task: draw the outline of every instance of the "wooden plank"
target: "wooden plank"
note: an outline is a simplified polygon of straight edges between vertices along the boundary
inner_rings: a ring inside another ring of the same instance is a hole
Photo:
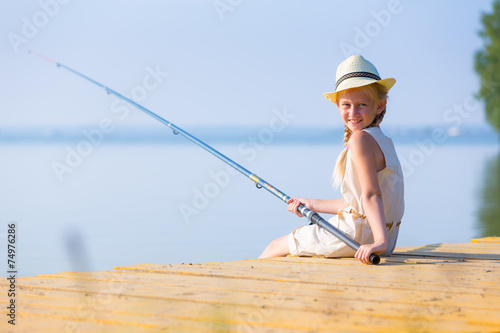
[[[483,238],[471,239],[471,243],[500,243],[500,237],[485,237]]]
[[[440,248],[445,249],[451,252],[463,251],[467,253],[482,253],[486,251],[493,254],[500,254],[500,248],[496,242],[481,242],[475,243],[469,242],[471,243],[440,243],[418,246],[402,247],[398,247],[394,250],[398,252],[403,251],[407,249],[412,249],[416,248],[427,249]]]
[[[224,275],[204,276],[172,274],[166,279],[162,274],[151,274],[138,272],[120,273],[114,272],[102,272],[82,273],[78,276],[73,273],[61,273],[49,275],[43,275],[44,278],[53,277],[51,278],[86,279],[111,282],[118,281],[134,283],[148,281],[149,284],[162,284],[179,287],[200,288],[219,290],[231,288],[235,291],[254,293],[255,289],[252,283],[245,280],[231,278],[226,279]],[[344,276],[335,274],[323,280],[311,280],[307,276],[289,281],[283,281],[279,284],[272,281],[259,281],[259,291],[266,293],[273,293],[278,286],[285,290],[301,282],[301,289],[305,294],[325,286],[347,286],[352,285],[359,287],[383,288],[387,290],[395,289],[420,290],[422,282],[418,281],[418,276],[409,281],[402,280],[398,276],[388,275],[382,280],[366,276],[357,277],[351,276]],[[438,280],[430,280],[425,274],[421,276],[426,278],[426,289],[435,292],[439,292],[453,283],[455,291],[461,293],[471,293],[484,292],[487,287],[489,294],[500,295],[500,285],[494,280],[485,286],[486,281],[482,278],[481,283],[477,283],[477,274],[471,275],[468,279],[460,277],[459,285],[453,281],[456,277],[448,275]],[[494,274],[495,270],[489,272]]]
[[[482,242],[478,243],[459,243],[455,244],[443,243],[412,247],[396,248],[392,256],[397,256],[402,254],[407,256],[433,257],[466,259],[475,260],[500,260],[500,246],[495,242]]]
[[[97,290],[100,294],[105,295],[113,293],[112,289],[118,289],[123,296],[130,296],[156,298],[161,293],[161,298],[169,301],[180,300],[188,300],[192,302],[211,304],[225,304],[239,306],[254,302],[264,305],[270,294],[268,293],[259,293],[257,286],[255,294],[238,292],[239,297],[235,298],[232,289],[219,291],[196,288],[185,289],[157,284],[152,286],[147,283],[141,284],[130,284],[125,286],[94,281],[81,282],[64,279],[45,279],[42,284],[38,281],[31,281],[27,287],[45,289],[56,289],[66,291],[78,291],[87,293]],[[477,294],[457,293],[450,288],[439,293],[424,290],[418,291],[403,289],[390,292],[375,288],[351,285],[353,286],[326,286],[306,295],[302,295],[293,291],[284,295],[277,293],[272,296],[287,298],[287,306],[291,309],[297,309],[307,306],[321,308],[321,304],[316,304],[319,299],[335,297],[347,301],[359,302],[371,298],[396,304],[407,303],[409,299],[415,304],[425,304],[429,299],[446,298],[458,303],[470,303],[472,307],[478,299]],[[483,308],[500,309],[500,295],[485,295],[477,305]],[[292,287],[299,290],[303,284],[297,283]]]
[[[433,277],[438,284],[443,284],[443,281],[459,278],[474,281],[476,280],[498,282],[498,274],[493,274],[499,267],[498,262],[486,266],[482,269],[477,269],[477,265],[473,270],[467,267],[468,262],[461,262],[462,267],[453,266],[453,269],[448,269],[446,262],[434,268],[432,264],[426,265],[413,264],[403,265],[399,264],[395,265],[366,266],[356,264],[353,259],[353,266],[329,265],[319,265],[312,263],[297,263],[295,258],[286,258],[284,259],[274,259],[266,261],[257,261],[253,263],[249,261],[204,264],[200,266],[174,265],[150,265],[144,264],[121,267],[117,267],[117,269],[129,271],[200,276],[223,276],[227,278],[257,280],[290,281],[307,280],[306,283],[330,283],[336,279],[342,284],[346,282],[346,278],[353,277],[357,279],[361,276],[371,280],[383,279],[392,283],[393,279],[412,278],[426,278]],[[332,262],[327,259],[323,262]]]

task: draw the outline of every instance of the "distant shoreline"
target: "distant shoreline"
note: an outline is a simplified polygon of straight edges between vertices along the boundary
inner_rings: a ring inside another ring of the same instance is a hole
[[[124,144],[181,144],[190,142],[181,137],[174,135],[171,130],[162,126],[148,126],[134,127],[126,126],[116,127],[112,130],[99,134],[99,128],[95,126],[87,126],[63,127],[0,127],[0,144],[33,143],[45,144],[54,143],[73,143],[89,139],[93,136],[101,139],[103,143]],[[454,127],[444,126],[407,127],[381,126],[383,131],[397,144],[410,144],[417,143],[423,140],[433,140],[434,133],[440,133],[443,140],[439,144],[499,144],[499,136],[491,127],[483,125]],[[272,144],[337,144],[343,136],[343,128],[313,127],[289,127],[280,132],[274,133],[271,139]],[[209,144],[213,143],[238,144],[253,136],[257,137],[265,127],[261,126],[208,126],[204,127],[195,126],[183,129]]]

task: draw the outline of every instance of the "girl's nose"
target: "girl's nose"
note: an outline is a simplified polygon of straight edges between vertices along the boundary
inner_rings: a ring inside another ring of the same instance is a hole
[[[350,111],[350,115],[352,116],[356,116],[359,115],[359,108],[357,106],[353,106]]]

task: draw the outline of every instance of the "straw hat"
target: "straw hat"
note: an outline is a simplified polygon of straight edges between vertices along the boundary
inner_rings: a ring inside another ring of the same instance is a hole
[[[323,94],[324,97],[334,103],[337,103],[338,93],[344,90],[368,85],[376,82],[386,87],[388,92],[396,82],[395,78],[381,79],[377,70],[373,64],[360,55],[353,55],[346,59],[338,66],[336,74],[336,84],[335,91]]]

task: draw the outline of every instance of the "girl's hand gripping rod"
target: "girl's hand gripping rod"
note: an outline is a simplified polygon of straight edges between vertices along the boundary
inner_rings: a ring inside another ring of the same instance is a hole
[[[38,56],[83,78],[91,82],[104,89],[107,94],[112,94],[123,100],[171,128],[174,134],[180,134],[209,152],[231,166],[256,183],[257,188],[264,188],[282,200],[286,203],[291,198],[285,194],[232,160],[190,134],[139,104],[117,92],[90,78],[76,71],[69,67],[47,57],[32,51],[28,52]],[[325,229],[356,251],[360,248],[360,244],[346,236],[343,232],[333,226],[325,220],[317,213],[300,204],[298,209],[302,215],[306,216],[312,223],[316,224]],[[377,265],[380,261],[380,257],[373,253],[369,259],[371,263]]]

